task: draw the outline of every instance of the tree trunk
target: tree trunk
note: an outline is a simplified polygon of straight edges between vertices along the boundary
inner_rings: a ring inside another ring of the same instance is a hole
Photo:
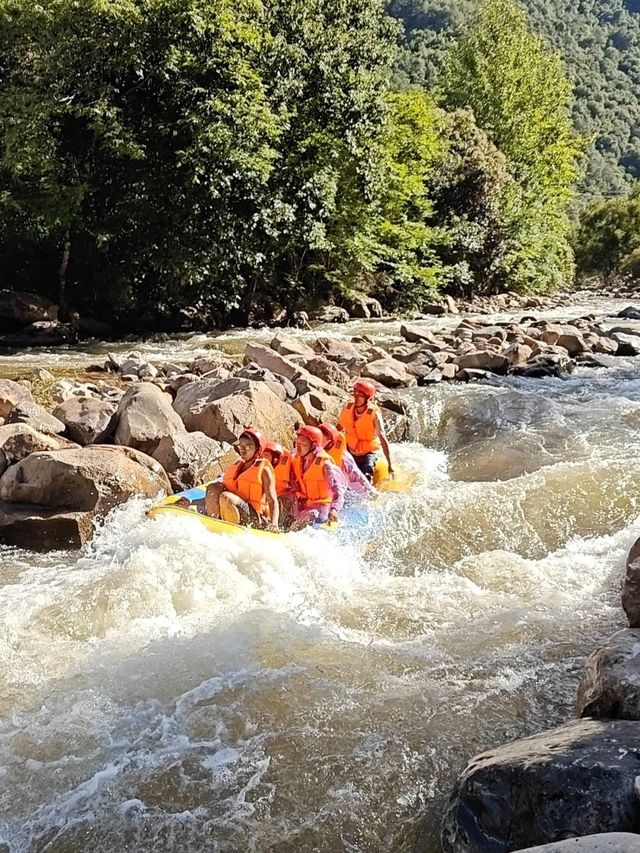
[[[58,294],[59,316],[60,320],[64,322],[68,319],[68,308],[66,286],[66,275],[69,262],[71,245],[69,228],[65,234],[61,263],[58,272]]]

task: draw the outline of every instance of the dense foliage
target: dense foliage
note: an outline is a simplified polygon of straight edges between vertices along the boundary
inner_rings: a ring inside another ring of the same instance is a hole
[[[336,295],[369,291],[394,308],[412,308],[441,289],[464,294],[510,288],[541,291],[567,282],[571,269],[566,216],[579,150],[567,117],[569,85],[558,62],[529,31],[527,20],[509,0],[492,0],[450,57],[439,95],[416,89],[398,91],[389,82],[400,30],[377,0],[195,0],[0,0],[0,285],[41,292],[80,309],[90,306],[128,318],[151,312],[172,322],[185,309],[221,324],[272,315]],[[516,51],[527,51],[527,63],[517,72]]]
[[[640,185],[636,185],[628,197],[621,199],[612,199],[596,202],[583,210],[576,236],[576,258],[579,272],[585,276],[595,275],[609,277],[627,276],[636,279],[640,278]]]
[[[593,140],[588,152],[585,175],[579,187],[584,196],[625,194],[634,178],[640,177],[640,14],[640,2],[636,0],[599,0],[595,2],[576,2],[572,0],[520,0],[530,17],[534,30],[543,36],[548,45],[561,52],[566,62],[570,78],[574,81],[573,121],[577,131]],[[417,83],[432,86],[438,83],[447,51],[479,7],[481,0],[391,0],[389,6],[391,13],[401,19],[405,27],[404,49],[396,65],[395,80],[398,85]]]

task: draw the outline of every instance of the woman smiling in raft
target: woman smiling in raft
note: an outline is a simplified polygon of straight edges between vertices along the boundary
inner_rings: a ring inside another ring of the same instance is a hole
[[[291,483],[297,494],[297,502],[294,512],[295,518],[293,529],[299,529],[309,524],[323,523],[337,521],[339,513],[343,507],[346,484],[344,476],[329,455],[322,449],[323,433],[317,427],[303,426],[297,430],[295,451],[291,459]]]

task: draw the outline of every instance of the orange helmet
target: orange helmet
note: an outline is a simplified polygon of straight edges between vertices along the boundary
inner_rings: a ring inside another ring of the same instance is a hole
[[[283,446],[279,443],[271,441],[267,441],[264,446],[263,453],[267,453],[271,454],[272,458],[279,459],[284,452]]]
[[[318,428],[322,433],[327,443],[331,442],[334,446],[339,439],[341,434],[339,430],[334,426],[330,424],[326,423],[322,423],[318,425]]]
[[[362,379],[358,379],[354,384],[353,389],[354,393],[360,393],[369,399],[374,398],[376,393],[376,389],[375,385],[371,382],[367,380]]]
[[[238,438],[241,438],[247,436],[253,440],[256,446],[256,455],[262,455],[265,448],[266,442],[263,432],[252,427],[246,427]]]
[[[297,431],[297,436],[301,436],[307,438],[313,446],[322,446],[323,437],[323,433],[318,427],[308,426],[302,426]]]

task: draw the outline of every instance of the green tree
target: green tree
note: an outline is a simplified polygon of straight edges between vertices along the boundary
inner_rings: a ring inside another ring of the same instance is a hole
[[[640,272],[638,253],[640,252],[640,185],[636,185],[628,197],[620,199],[612,199],[593,203],[582,211],[575,237],[575,250],[578,272],[584,276],[600,275],[605,277],[623,274],[637,278]]]
[[[40,4],[3,0],[0,4],[0,171],[4,182],[0,201],[4,222],[28,222],[29,231],[57,249],[49,260],[50,280],[70,278],[73,299],[90,302],[97,297],[124,310],[191,301],[216,301],[224,311],[235,303],[241,288],[241,268],[252,262],[254,218],[274,165],[281,122],[270,107],[261,73],[268,37],[254,21],[261,8],[250,0],[77,0],[45,0]]]
[[[542,39],[531,31],[525,12],[511,0],[487,0],[475,21],[451,53],[442,82],[443,99],[448,106],[472,109],[478,124],[505,155],[515,184],[504,208],[512,243],[504,262],[510,270],[512,286],[520,290],[550,290],[568,283],[572,273],[572,258],[568,240],[570,225],[567,212],[573,193],[572,186],[579,174],[578,163],[583,145],[573,131],[570,114],[571,86],[560,57],[547,49]]]

